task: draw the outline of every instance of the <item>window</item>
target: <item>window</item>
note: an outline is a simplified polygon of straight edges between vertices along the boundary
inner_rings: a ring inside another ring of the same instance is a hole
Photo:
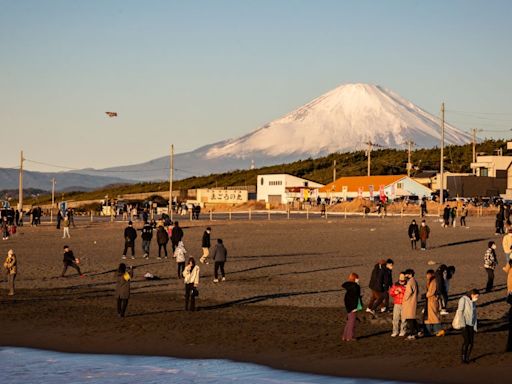
[[[480,176],[487,177],[488,177],[489,173],[488,175],[488,169],[486,168],[482,168],[484,167],[480,168]]]
[[[397,189],[403,189],[403,182],[398,182],[400,183],[396,183],[398,184],[396,185]]]
[[[260,183],[263,187],[264,184],[264,179],[262,176]]]

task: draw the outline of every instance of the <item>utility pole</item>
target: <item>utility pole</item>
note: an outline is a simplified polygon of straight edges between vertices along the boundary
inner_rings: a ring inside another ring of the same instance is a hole
[[[23,208],[23,162],[24,164],[23,150],[21,150],[20,159],[19,183],[19,194],[18,207],[20,214],[20,216],[22,216]]]
[[[441,137],[440,160],[440,179],[439,183],[440,189],[440,204],[443,205],[444,203],[444,147],[445,125],[445,106],[444,101],[441,106]]]
[[[367,176],[370,177],[371,171],[371,153],[373,145],[374,144],[370,141],[364,144],[366,144],[368,145],[367,154]]]
[[[476,134],[478,130],[475,128],[473,128],[472,131],[472,162],[475,163],[476,163]],[[476,168],[473,168],[473,174],[476,174]]]
[[[175,145],[171,144],[170,153],[170,166],[169,187],[169,194],[170,192],[169,199],[169,206],[168,211],[171,221],[173,220],[172,202],[173,200],[172,194],[173,188],[173,183],[174,163],[174,146]]]
[[[412,147],[415,143],[411,140],[410,140],[406,143],[408,143],[408,156],[407,171],[407,175],[410,177],[411,172],[412,168],[411,155]]]
[[[50,212],[51,213],[50,222],[53,223],[53,212],[55,201],[55,186],[56,182],[55,178],[52,178],[52,204]]]
[[[337,181],[336,180],[336,160],[333,160],[333,182]]]

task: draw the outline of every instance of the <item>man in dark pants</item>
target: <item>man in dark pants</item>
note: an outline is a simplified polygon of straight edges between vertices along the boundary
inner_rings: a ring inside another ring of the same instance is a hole
[[[128,226],[125,228],[124,233],[125,244],[123,253],[122,258],[126,260],[126,256],[128,248],[131,248],[132,259],[135,259],[135,253],[134,249],[135,243],[135,239],[137,238],[137,234],[135,229],[133,227],[133,222],[129,220]]]
[[[375,315],[375,311],[380,305],[384,303],[381,311],[385,312],[387,307],[389,298],[388,291],[392,284],[392,275],[391,271],[393,267],[393,260],[390,259],[386,260],[382,260],[374,266],[371,277],[369,286],[372,291],[372,296],[365,312]]]
[[[69,246],[65,245],[64,248],[64,252],[63,263],[64,265],[63,270],[61,276],[64,277],[68,267],[74,268],[80,276],[80,277],[84,277],[80,270],[79,266],[77,264],[77,260],[74,255],[72,250],[70,250]]]
[[[225,273],[224,266],[227,259],[227,251],[223,243],[223,239],[217,239],[217,244],[213,247],[212,254],[212,258],[214,261],[214,278],[213,283],[219,283],[218,274],[219,268],[222,276],[222,281],[225,281]]]
[[[173,252],[173,254],[177,246],[182,239],[184,235],[182,228],[179,226],[179,222],[175,220],[171,235],[171,240]]]
[[[488,248],[485,253],[484,258],[484,268],[486,271],[488,277],[486,287],[486,292],[491,292],[493,288],[494,282],[494,271],[498,263],[495,251],[497,247],[494,241],[488,241]]]

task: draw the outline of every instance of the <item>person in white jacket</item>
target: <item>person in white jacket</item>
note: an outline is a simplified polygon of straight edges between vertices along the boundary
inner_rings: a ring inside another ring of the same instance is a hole
[[[190,257],[183,273],[185,286],[185,310],[195,311],[195,299],[198,295],[199,276],[200,270],[199,266],[196,263],[194,258]]]
[[[183,277],[183,272],[185,268],[185,265],[186,259],[185,255],[187,252],[185,248],[184,243],[180,241],[177,246],[174,252],[173,257],[175,258],[177,265],[177,269],[178,279],[184,278]]]
[[[463,296],[459,299],[457,311],[455,315],[454,322],[456,322],[457,329],[461,329],[463,338],[464,339],[462,347],[462,364],[469,364],[470,360],[469,359],[474,342],[474,335],[477,330],[477,316],[476,303],[479,297],[479,289],[473,289],[467,293],[469,294]]]

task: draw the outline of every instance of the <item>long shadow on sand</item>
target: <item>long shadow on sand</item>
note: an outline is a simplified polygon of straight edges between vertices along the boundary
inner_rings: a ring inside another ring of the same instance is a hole
[[[276,254],[254,255],[248,255],[244,256],[244,255],[230,257],[230,259],[245,259],[243,260],[249,259],[270,258],[294,257],[303,256],[318,256],[330,254],[334,254],[338,253],[335,251],[331,251],[333,252],[327,252],[305,253],[296,253],[280,254]]]
[[[430,249],[434,249],[448,247],[461,245],[474,243],[483,241],[487,241],[493,238],[488,237],[490,238],[481,238],[466,240],[448,243],[440,245],[430,247]]]
[[[228,308],[234,306],[239,305],[252,304],[269,300],[298,296],[314,295],[321,294],[339,292],[343,291],[340,289],[334,289],[330,290],[314,291],[297,292],[277,293],[273,294],[261,295],[236,300],[214,305],[200,307],[199,310],[211,310]]]

